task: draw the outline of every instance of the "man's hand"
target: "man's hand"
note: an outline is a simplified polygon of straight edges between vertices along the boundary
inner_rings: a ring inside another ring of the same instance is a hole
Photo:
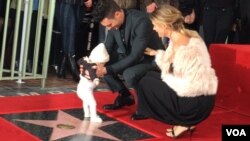
[[[87,8],[91,8],[92,6],[92,0],[85,0],[85,2],[84,3]]]
[[[184,22],[188,24],[192,24],[195,20],[195,12],[196,11],[192,10],[191,14],[184,17]]]
[[[146,9],[147,13],[152,13],[157,7],[156,3],[154,2],[152,3],[147,6],[146,5]]]
[[[106,73],[107,75],[107,71],[105,66],[103,65],[105,64],[98,64],[95,66],[96,70],[96,75],[99,77],[103,77]]]

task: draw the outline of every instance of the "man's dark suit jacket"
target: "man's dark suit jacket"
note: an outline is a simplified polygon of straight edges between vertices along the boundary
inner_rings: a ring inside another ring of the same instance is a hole
[[[154,30],[153,32],[153,26],[147,14],[143,12],[131,9],[129,10],[124,10],[125,12],[125,23],[123,23],[125,27],[125,42],[123,42],[121,37],[120,30],[113,29],[108,31],[108,34],[105,43],[107,50],[111,56],[111,62],[112,60],[112,54],[114,54],[114,52],[119,54],[119,56],[123,56],[122,59],[110,65],[106,65],[107,72],[108,74],[112,74],[112,73],[116,74],[123,71],[124,70],[129,67],[146,61],[151,61],[155,58],[144,55],[144,51],[146,47],[149,47],[155,49],[163,49],[163,46],[161,40],[158,35]]]

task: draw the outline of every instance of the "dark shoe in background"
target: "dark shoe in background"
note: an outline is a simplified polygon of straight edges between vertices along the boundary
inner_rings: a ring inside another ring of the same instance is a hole
[[[79,72],[76,64],[75,55],[70,55],[69,53],[68,58],[69,64],[72,77],[74,81],[79,82],[80,78],[79,76]]]
[[[64,55],[59,66],[59,70],[57,74],[57,77],[60,78],[64,78],[65,80],[66,76],[66,65],[67,57]]]

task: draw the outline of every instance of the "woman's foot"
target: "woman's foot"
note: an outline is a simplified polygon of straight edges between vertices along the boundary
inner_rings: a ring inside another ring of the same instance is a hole
[[[167,129],[166,135],[169,137],[173,138],[177,138],[182,136],[183,135],[187,132],[191,132],[192,134],[193,130],[194,132],[195,126],[186,127],[184,126],[174,126],[173,128],[169,129]]]
[[[166,132],[172,132],[172,131],[174,127],[172,128],[170,128],[166,129]],[[191,126],[190,129],[191,131],[195,130],[196,126]]]

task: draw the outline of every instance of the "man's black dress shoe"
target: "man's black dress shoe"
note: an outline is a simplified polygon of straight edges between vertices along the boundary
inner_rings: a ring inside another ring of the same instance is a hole
[[[145,115],[139,114],[137,112],[135,113],[131,116],[131,120],[142,120],[150,118],[149,117]]]
[[[114,110],[122,108],[124,106],[129,106],[135,104],[134,98],[131,96],[118,96],[115,100],[114,104],[107,104],[103,106],[103,109],[108,110]]]

